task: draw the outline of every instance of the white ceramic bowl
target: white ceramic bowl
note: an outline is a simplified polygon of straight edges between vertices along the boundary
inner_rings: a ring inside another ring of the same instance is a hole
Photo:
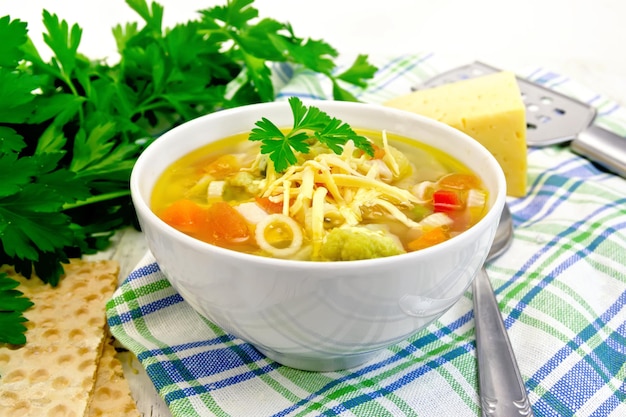
[[[188,122],[165,133],[146,149],[137,162],[131,175],[131,192],[140,223],[150,249],[173,286],[197,312],[230,333],[250,343],[267,356],[285,365],[306,370],[323,371],[350,368],[370,360],[381,350],[410,336],[436,319],[457,301],[468,287],[484,261],[492,241],[505,200],[505,180],[502,170],[491,154],[477,142],[463,133],[439,122],[406,112],[378,105],[328,101],[308,102],[356,128],[386,130],[436,147],[462,162],[481,177],[489,191],[489,210],[485,217],[469,230],[445,242],[424,250],[392,257],[358,261],[323,263],[273,259],[230,251],[194,239],[172,228],[158,218],[149,207],[150,197],[157,178],[174,161],[204,144],[235,134],[250,130],[261,117],[266,117],[279,125],[292,125],[292,116],[287,102],[260,104],[217,112]]]

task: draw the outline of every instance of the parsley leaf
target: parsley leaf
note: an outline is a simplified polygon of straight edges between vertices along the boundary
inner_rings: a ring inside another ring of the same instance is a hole
[[[0,343],[6,343],[16,345],[20,345],[26,343],[26,338],[25,334],[26,330],[24,323],[28,321],[23,315],[23,312],[30,308],[33,304],[28,298],[24,297],[22,292],[15,289],[19,286],[19,282],[11,278],[5,273],[0,273],[0,328],[3,330],[0,333]]]
[[[90,192],[72,171],[55,169],[59,161],[63,155],[59,153],[17,157],[14,153],[0,154],[0,166],[7,168],[0,170],[0,232],[0,248],[7,259],[13,264],[28,260],[37,263],[43,253],[62,253],[65,248],[75,246],[79,238],[85,238],[71,227],[71,218],[61,210],[66,202],[88,197]],[[44,274],[42,279],[53,284],[57,284],[59,276],[55,274]]]
[[[358,55],[356,59],[350,67],[336,76],[335,79],[344,81],[360,87],[366,87],[367,85],[366,80],[371,78],[375,75],[377,68],[369,63],[366,55]]]
[[[348,124],[330,116],[316,107],[312,106],[306,107],[299,98],[291,96],[288,100],[293,116],[293,127],[286,134],[272,122],[266,118],[257,121],[249,136],[249,140],[262,142],[260,149],[262,154],[269,154],[269,158],[274,164],[275,170],[280,172],[297,163],[296,151],[305,154],[309,152],[312,138],[325,145],[332,151],[337,154],[341,153],[345,144],[349,141],[353,141],[356,147],[373,157],[374,151],[372,144],[366,137],[356,134]]]

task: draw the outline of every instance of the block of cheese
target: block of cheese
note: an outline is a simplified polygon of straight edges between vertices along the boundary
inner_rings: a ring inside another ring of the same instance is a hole
[[[386,101],[385,105],[417,113],[438,120],[464,132],[478,141],[492,153],[503,169],[507,182],[507,195],[518,197],[526,195],[527,179],[527,158],[525,106],[514,73],[506,71],[496,73],[443,85],[428,89],[420,90]]]

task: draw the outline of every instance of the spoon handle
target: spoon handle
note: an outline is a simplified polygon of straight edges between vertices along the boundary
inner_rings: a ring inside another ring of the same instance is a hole
[[[480,388],[480,396],[482,415],[486,417],[510,417],[519,416],[532,417],[533,414],[508,335],[486,270],[482,267],[473,282],[473,291],[474,313]]]

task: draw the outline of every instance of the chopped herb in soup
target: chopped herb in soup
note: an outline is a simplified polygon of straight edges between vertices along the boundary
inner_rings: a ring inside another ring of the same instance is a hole
[[[151,201],[153,211],[169,225],[195,238],[226,248],[262,256],[313,261],[344,261],[385,257],[419,250],[438,244],[466,230],[482,218],[486,210],[487,193],[479,178],[455,160],[438,150],[408,139],[382,131],[354,130],[313,107],[307,109],[298,101],[290,100],[295,120],[293,129],[278,129],[265,119],[257,124],[258,129],[211,143],[185,156],[168,168],[158,180]],[[307,116],[312,108],[316,114]]]

